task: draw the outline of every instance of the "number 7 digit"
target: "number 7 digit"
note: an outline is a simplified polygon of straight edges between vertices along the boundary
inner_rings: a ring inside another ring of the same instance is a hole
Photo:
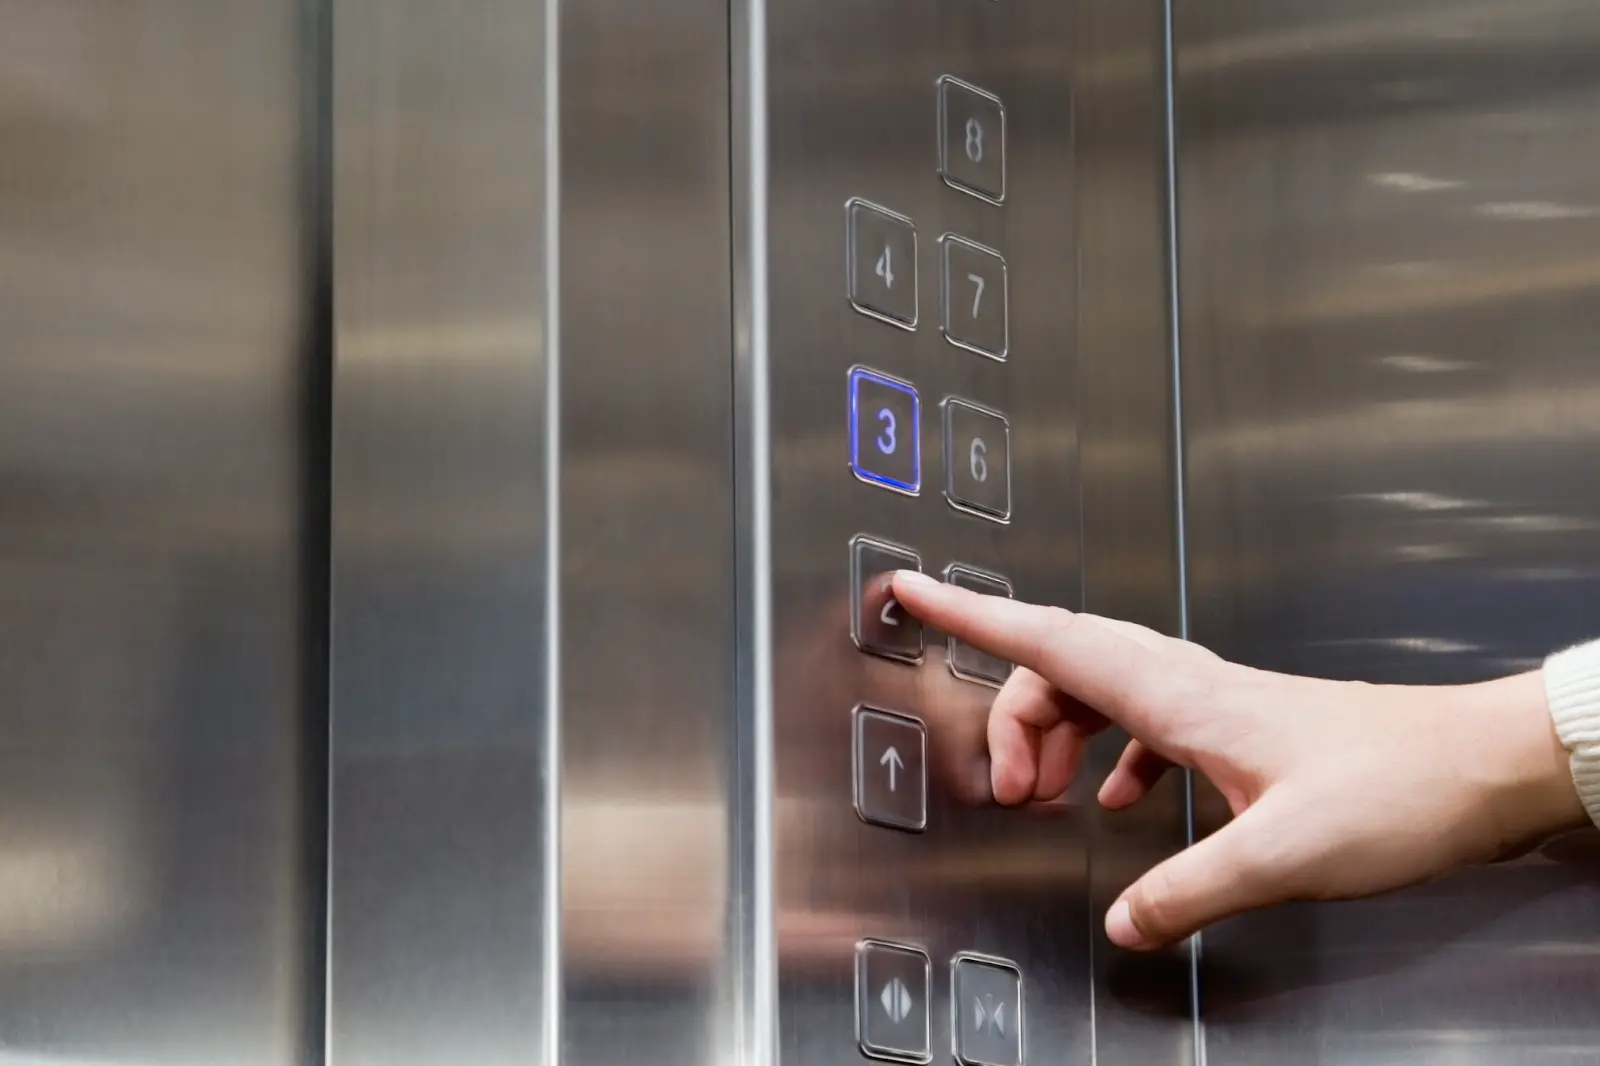
[[[975,293],[973,305],[972,315],[974,319],[979,318],[981,300],[985,289],[985,281],[982,276],[974,274],[967,274],[968,280],[972,282],[975,286]]]

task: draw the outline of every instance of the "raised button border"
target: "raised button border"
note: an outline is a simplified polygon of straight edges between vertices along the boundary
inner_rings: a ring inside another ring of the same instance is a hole
[[[962,1066],[1012,1066],[1012,1064],[993,1063],[980,1059],[966,1057],[961,1047],[959,1012],[961,1008],[957,992],[960,966],[964,961],[1010,971],[1016,977],[1017,1005],[1018,1061],[1014,1066],[1026,1066],[1026,995],[1024,978],[1020,966],[1008,959],[969,951],[956,953],[949,962],[950,984],[950,1029],[952,1058]]]
[[[945,584],[953,584],[952,577],[957,574],[963,574],[1005,587],[1008,598],[1015,599],[1015,590],[1010,580],[998,574],[963,563],[949,563],[941,576]],[[951,634],[946,636],[946,664],[951,674],[960,680],[996,689],[1003,687],[1004,682],[959,669],[956,664],[955,648],[959,640]]]
[[[945,74],[937,78],[938,158],[938,172],[942,181],[951,188],[993,205],[1002,206],[1005,202],[1008,189],[1008,115],[1003,101],[995,94],[953,75]],[[1001,188],[997,197],[968,185],[953,177],[946,168],[946,161],[949,157],[948,126],[948,103],[947,90],[951,87],[968,92],[991,101],[999,111],[1001,120]]]
[[[908,332],[915,332],[920,322],[920,237],[915,222],[909,217],[877,203],[861,197],[852,197],[845,203],[846,229],[846,295],[851,307],[860,314]],[[913,309],[912,320],[908,322],[872,308],[858,301],[856,272],[858,261],[856,253],[857,236],[855,220],[857,208],[873,212],[895,222],[902,223],[911,230],[913,251],[912,276]]]
[[[855,954],[856,984],[855,1006],[857,1045],[863,1055],[877,1060],[921,1065],[931,1063],[933,1058],[931,1032],[932,961],[928,952],[913,945],[874,938],[864,938],[857,941]],[[867,993],[864,989],[867,953],[874,948],[920,956],[924,966],[924,990],[930,1001],[923,1013],[925,1026],[923,1044],[927,1050],[919,1056],[891,1049],[879,1049],[867,1042],[865,1019],[862,1015],[862,1006]]]
[[[1002,525],[1009,525],[1014,511],[1013,498],[1011,439],[1011,425],[1008,418],[997,410],[971,400],[952,395],[941,400],[941,449],[945,465],[945,476],[942,491],[947,503],[957,511]],[[1007,510],[1001,514],[961,500],[953,491],[956,458],[953,452],[954,441],[951,429],[951,407],[963,407],[978,414],[998,419],[1006,429],[1006,490]]]
[[[850,630],[852,642],[861,653],[890,661],[916,666],[921,664],[926,660],[927,626],[919,627],[921,650],[915,657],[896,655],[866,648],[860,629],[860,605],[863,593],[860,553],[858,549],[862,546],[867,546],[893,554],[906,555],[915,560],[917,572],[923,572],[924,563],[921,554],[911,547],[868,534],[858,533],[849,539],[850,565]]]
[[[1009,355],[1009,267],[1005,256],[998,250],[952,232],[947,232],[939,237],[941,285],[940,331],[945,340],[952,345],[996,362],[1005,363]],[[998,260],[1003,280],[1002,293],[1002,324],[1005,338],[1000,351],[995,352],[953,336],[950,328],[952,299],[949,250],[951,245],[960,245],[972,251]]]
[[[907,496],[916,497],[921,495],[923,477],[922,448],[922,398],[914,383],[862,365],[855,365],[847,373],[847,430],[849,442],[849,464],[853,475],[862,482]],[[912,397],[914,430],[910,441],[914,449],[915,467],[914,481],[909,484],[862,469],[859,460],[858,399],[858,384],[863,378],[905,393]],[[1008,500],[1009,496],[1009,464],[1008,460]],[[1009,450],[1009,422],[1007,429]]]
[[[913,833],[925,833],[928,823],[928,733],[926,724],[921,718],[866,703],[860,703],[853,708],[851,716],[852,738],[852,795],[853,807],[859,819],[864,823],[875,827]],[[921,747],[921,818],[915,825],[886,821],[869,817],[862,808],[861,780],[865,767],[861,745],[861,719],[867,714],[899,721],[916,729]]]

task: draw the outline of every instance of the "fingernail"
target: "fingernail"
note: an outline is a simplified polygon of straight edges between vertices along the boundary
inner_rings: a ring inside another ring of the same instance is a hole
[[[1127,900],[1119,900],[1111,908],[1106,919],[1106,932],[1113,944],[1126,949],[1138,949],[1146,945],[1144,938],[1134,924],[1131,915],[1131,908]]]
[[[900,570],[895,572],[895,580],[914,586],[928,588],[937,586],[938,582],[927,575],[918,571]]]

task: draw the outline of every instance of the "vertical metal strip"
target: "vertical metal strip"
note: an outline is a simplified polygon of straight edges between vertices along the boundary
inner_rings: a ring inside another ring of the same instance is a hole
[[[543,1006],[542,1055],[544,1066],[558,1066],[561,1061],[564,992],[563,985],[562,873],[563,835],[563,739],[561,471],[562,446],[561,329],[561,131],[560,0],[544,0],[543,54],[544,136],[544,226],[545,320],[543,325],[545,462],[544,646],[545,668],[543,758],[544,819],[543,936],[542,978]]]
[[[1178,168],[1174,13],[1173,0],[1163,0],[1163,61],[1165,132],[1169,348],[1171,361],[1172,435],[1175,505],[1176,553],[1180,638],[1190,639],[1186,473],[1186,443],[1183,410],[1182,345],[1179,247]],[[1200,1003],[1200,963],[1203,938],[1198,933],[1190,940],[1190,1006],[1193,1018],[1195,1063],[1204,1066],[1206,1059],[1205,1033]],[[1189,846],[1195,842],[1195,800],[1193,771],[1185,773],[1187,819],[1186,836]]]
[[[734,935],[738,1066],[771,1066],[777,1062],[777,951],[774,909],[773,805],[774,801],[770,490],[769,367],[767,249],[768,234],[766,0],[734,0],[730,5],[734,325],[734,396],[737,562],[737,762],[740,793],[735,803],[733,886],[738,926]]]

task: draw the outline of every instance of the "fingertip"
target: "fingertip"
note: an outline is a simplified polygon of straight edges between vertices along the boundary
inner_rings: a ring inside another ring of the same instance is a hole
[[[1142,790],[1136,777],[1119,768],[1113,770],[1103,783],[1096,798],[1103,808],[1114,811],[1123,809],[1135,803],[1141,798]]]
[[[1113,944],[1127,950],[1147,950],[1151,945],[1137,927],[1134,922],[1130,903],[1125,899],[1119,899],[1110,909],[1106,916],[1105,925],[1106,934]]]
[[[1033,769],[1026,761],[1000,753],[994,753],[991,764],[991,788],[996,802],[1004,806],[1017,806],[1027,801],[1033,794],[1035,783]]]

